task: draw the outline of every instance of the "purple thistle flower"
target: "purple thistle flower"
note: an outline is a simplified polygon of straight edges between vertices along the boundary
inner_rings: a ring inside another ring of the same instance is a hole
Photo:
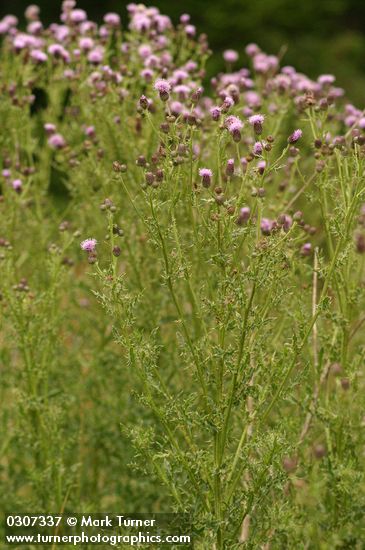
[[[259,135],[262,133],[264,120],[264,115],[259,114],[255,114],[251,116],[250,116],[248,120],[250,125],[253,126],[255,133]]]
[[[58,133],[54,133],[56,134],[51,135],[48,140],[48,143],[52,148],[57,149],[61,149],[65,147],[66,146],[66,142],[62,135]]]
[[[223,52],[223,56],[224,60],[228,63],[235,63],[238,59],[238,52],[234,50],[230,49],[228,49]]]
[[[301,254],[304,256],[308,256],[310,255],[312,250],[312,246],[311,243],[305,243],[301,248]]]
[[[89,137],[91,137],[95,136],[95,127],[91,125],[85,128],[85,135]]]
[[[249,207],[242,207],[240,210],[239,215],[237,219],[237,223],[238,225],[242,225],[245,224],[249,220],[251,212]]]
[[[189,24],[185,26],[185,31],[186,35],[190,38],[193,38],[195,36],[196,32],[196,27],[193,25]]]
[[[36,49],[32,49],[34,50],[31,50],[30,55],[31,59],[36,63],[43,63],[47,61],[48,57],[46,53],[41,50]]]
[[[165,79],[157,79],[154,85],[155,90],[158,91],[161,100],[166,102],[169,98],[169,93],[171,90],[171,86],[169,82]]]
[[[238,143],[241,139],[241,131],[243,127],[243,122],[237,117],[234,116],[230,116],[226,118],[224,123],[226,127],[232,136],[234,141]]]
[[[202,179],[202,183],[204,187],[208,188],[211,184],[212,178],[212,170],[211,170],[207,168],[200,168],[199,170],[199,174]]]
[[[47,134],[50,135],[54,134],[56,131],[56,125],[52,123],[45,123],[44,125],[44,129]]]
[[[267,218],[262,218],[260,225],[261,231],[264,235],[270,235],[271,232],[274,227],[274,222],[271,220]]]
[[[334,83],[335,82],[335,78],[333,75],[329,74],[323,74],[318,77],[318,83],[322,86],[328,86]]]
[[[86,20],[87,19],[87,15],[85,11],[81,9],[75,9],[71,11],[69,15],[70,19],[73,23],[80,23]]]
[[[188,24],[190,20],[190,15],[188,14],[182,14],[180,17],[180,22],[184,25]]]
[[[87,58],[90,63],[97,64],[101,63],[103,60],[104,51],[102,47],[101,48],[100,46],[95,48],[89,52]]]
[[[302,136],[302,131],[301,129],[297,129],[289,136],[288,141],[288,143],[292,144],[297,142]]]
[[[256,141],[253,147],[253,154],[256,156],[260,156],[262,154],[263,150],[263,145],[260,141]]]
[[[110,12],[106,14],[105,15],[103,19],[105,23],[111,27],[117,28],[120,24],[120,17],[117,13],[111,12]]]
[[[221,111],[220,107],[216,106],[213,106],[210,110],[210,115],[211,113],[212,120],[217,121],[219,120],[221,113]]]
[[[250,57],[253,57],[259,53],[260,53],[260,49],[258,45],[254,43],[251,43],[247,45],[245,49],[246,54]]]
[[[21,191],[22,185],[22,181],[20,179],[16,179],[12,181],[12,186],[15,191],[19,193]]]
[[[94,238],[88,238],[81,242],[80,245],[81,249],[88,252],[93,252],[95,249],[97,244],[97,240]]]
[[[226,174],[229,178],[230,177],[234,175],[234,159],[232,158],[230,159],[228,159],[226,166]]]
[[[258,171],[260,175],[263,175],[266,168],[266,161],[262,160],[257,163],[257,165]]]

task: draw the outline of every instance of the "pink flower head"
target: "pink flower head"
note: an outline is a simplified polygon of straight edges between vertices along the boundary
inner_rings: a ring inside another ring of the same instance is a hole
[[[309,256],[311,254],[312,248],[312,247],[311,243],[304,243],[302,247],[301,248],[301,254],[304,256]]]
[[[89,52],[87,58],[90,63],[94,64],[98,64],[102,62],[103,60],[104,51],[102,47],[97,47],[95,48]]]
[[[30,53],[30,56],[33,62],[38,63],[43,63],[47,61],[48,57],[46,53],[41,50],[37,49],[33,49]]]
[[[262,154],[263,150],[263,146],[262,142],[258,141],[254,143],[253,150],[253,154],[257,156],[260,156]]]
[[[240,210],[239,215],[237,220],[237,224],[240,225],[246,224],[248,220],[249,220],[251,212],[249,207],[242,207]]]
[[[81,9],[75,9],[70,12],[70,20],[74,23],[80,23],[86,20],[87,19],[87,15],[85,11]]]
[[[275,224],[274,223],[273,221],[267,218],[262,218],[260,226],[261,230],[261,232],[265,235],[269,235],[273,229]]]
[[[200,168],[199,170],[199,174],[202,179],[202,182],[203,186],[207,188],[208,187],[211,185],[212,175],[212,170],[211,170],[207,168]]]
[[[24,13],[26,19],[30,21],[34,21],[38,19],[40,13],[40,9],[39,6],[32,4],[34,5],[29,5],[26,9]]]
[[[232,136],[235,142],[239,142],[241,139],[241,131],[243,127],[243,123],[238,117],[234,116],[228,116],[225,120],[224,124]]]
[[[214,107],[211,107],[210,112],[211,116],[214,121],[218,121],[220,117],[221,113],[221,111],[220,107],[216,106],[212,106]]]
[[[247,45],[245,49],[246,54],[250,57],[254,57],[256,55],[260,52],[260,49],[258,45],[254,43],[251,43]]]
[[[172,114],[175,116],[177,116],[183,112],[184,107],[182,103],[178,101],[172,101],[170,105],[170,109]]]
[[[302,136],[302,131],[301,129],[297,129],[289,136],[288,141],[289,144],[293,144],[297,142]]]
[[[180,17],[180,22],[184,25],[188,24],[190,20],[190,15],[188,14],[182,14]]]
[[[95,134],[95,127],[93,126],[87,126],[84,131],[86,136],[91,137],[93,137]]]
[[[169,82],[167,80],[163,79],[157,79],[154,85],[155,90],[159,92],[160,97],[163,101],[167,101],[169,98],[169,93],[171,90],[171,86]]]
[[[88,252],[93,252],[95,249],[97,244],[97,240],[93,238],[88,238],[81,242],[80,245],[81,249]]]
[[[66,146],[66,142],[62,135],[57,133],[51,135],[48,140],[48,143],[52,148],[57,149],[61,149],[65,147]]]
[[[39,21],[33,21],[27,25],[27,31],[29,34],[38,35],[40,34],[43,29],[43,26],[41,22]]]
[[[44,129],[47,134],[50,135],[54,134],[56,131],[56,125],[52,123],[45,123],[44,125]]]
[[[80,49],[84,51],[88,51],[92,49],[94,46],[94,40],[90,37],[81,37],[79,40],[79,45]]]
[[[120,25],[120,17],[117,13],[111,12],[110,12],[106,14],[105,15],[103,19],[104,21],[108,26],[116,28],[117,27]]]
[[[12,182],[12,186],[15,191],[20,192],[20,191],[22,187],[22,181],[19,179],[14,179]]]
[[[70,61],[70,55],[69,53],[62,45],[54,43],[55,44],[51,44],[48,48],[48,53],[54,57],[59,58],[66,62],[66,63]]]
[[[140,74],[143,79],[147,82],[151,82],[153,78],[154,73],[153,72],[151,69],[145,68],[147,69],[143,69]]]
[[[265,171],[266,167],[266,161],[262,160],[257,163],[257,168],[260,175],[263,175]]]
[[[185,26],[185,30],[186,34],[189,38],[193,38],[195,36],[196,32],[196,27],[193,25],[189,24]]]
[[[258,134],[258,135],[262,133],[262,127],[264,120],[264,115],[259,114],[255,114],[251,116],[250,116],[248,120],[250,124],[251,125],[252,125],[254,129],[256,134]]]
[[[335,78],[333,75],[329,74],[322,74],[324,75],[320,75],[318,79],[318,83],[322,86],[328,86],[334,83],[335,82]]]
[[[223,56],[224,60],[228,63],[235,63],[238,59],[238,52],[234,50],[230,49],[223,51]]]

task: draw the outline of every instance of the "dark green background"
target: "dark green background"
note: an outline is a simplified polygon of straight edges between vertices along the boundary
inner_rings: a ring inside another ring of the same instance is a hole
[[[197,27],[199,32],[206,32],[215,55],[208,66],[210,74],[222,67],[219,52],[228,47],[232,47],[243,53],[245,45],[249,42],[256,42],[269,53],[277,53],[283,45],[287,49],[284,62],[313,77],[321,73],[335,73],[338,78],[338,84],[346,88],[349,97],[360,106],[365,106],[365,0],[207,0],[186,0],[182,2],[174,0],[157,0],[149,4],[158,6],[162,12],[168,14],[176,22],[180,14],[186,12],[192,14],[192,21]],[[122,0],[79,0],[78,7],[85,9],[91,19],[101,20],[102,14],[108,11],[118,11],[126,21],[126,2]],[[57,0],[39,0],[43,20],[48,23],[57,20],[61,2]],[[22,15],[26,6],[33,1],[15,0],[0,1],[0,16],[10,12],[18,16]]]

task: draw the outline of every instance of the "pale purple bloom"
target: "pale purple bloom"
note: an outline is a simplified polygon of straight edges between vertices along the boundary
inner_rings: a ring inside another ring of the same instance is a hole
[[[260,141],[256,141],[253,147],[253,151],[254,155],[259,156],[262,154],[263,150],[263,145]]]
[[[87,58],[90,63],[97,64],[101,63],[103,60],[104,51],[102,47],[97,47],[89,51]]]
[[[256,55],[260,52],[260,49],[258,45],[254,43],[251,43],[247,45],[245,49],[246,54],[250,57],[254,57]]]
[[[172,114],[176,116],[182,113],[184,106],[181,102],[177,101],[172,101],[170,105],[170,109]]]
[[[53,148],[57,149],[61,149],[65,147],[66,146],[66,142],[64,138],[61,134],[56,133],[56,134],[51,135],[48,140],[48,144]]]
[[[303,256],[307,256],[311,254],[312,248],[312,247],[311,243],[305,243],[301,248],[301,253]]]
[[[97,240],[94,238],[88,238],[81,242],[80,245],[81,249],[88,252],[93,252],[95,249],[97,244]]]
[[[118,27],[120,24],[120,17],[117,13],[111,12],[110,12],[106,14],[105,15],[103,19],[106,24],[112,27]]]
[[[95,127],[91,125],[92,126],[87,126],[85,129],[85,135],[89,137],[93,137],[95,134]]]
[[[39,6],[32,4],[27,7],[24,13],[25,16],[27,20],[34,21],[38,19],[40,13],[40,9]]]
[[[221,113],[221,111],[220,107],[216,106],[212,106],[214,107],[211,107],[210,112],[211,116],[214,121],[218,121],[220,117]]]
[[[196,32],[196,27],[193,25],[189,24],[185,26],[185,31],[187,35],[187,36],[191,38],[195,36]]]
[[[261,230],[264,235],[269,235],[274,227],[274,222],[271,220],[267,218],[262,218],[260,225]]]
[[[259,114],[255,114],[251,116],[250,116],[248,120],[250,124],[251,125],[252,125],[254,129],[256,134],[260,135],[262,132],[262,128],[264,121],[264,115]]]
[[[143,78],[147,81],[145,82],[151,82],[153,78],[154,73],[153,72],[151,69],[145,68],[147,69],[143,69],[140,74],[142,78]]]
[[[241,225],[245,224],[249,220],[251,212],[249,207],[247,206],[241,208],[239,214],[237,221],[238,224]]]
[[[12,186],[14,190],[19,192],[21,190],[22,186],[22,181],[19,179],[14,179],[12,182]]]
[[[47,61],[48,57],[46,53],[41,50],[35,49],[30,51],[30,56],[32,60],[33,61],[37,63],[43,63]]]
[[[228,63],[235,63],[238,59],[238,52],[234,50],[230,49],[223,51],[223,56],[224,60]]]
[[[85,11],[81,9],[75,9],[71,11],[69,15],[70,19],[73,23],[80,23],[86,20],[87,19],[87,15]]]
[[[324,75],[320,75],[318,79],[318,83],[322,86],[327,86],[332,84],[335,82],[335,78],[333,75],[329,74],[322,74]]]
[[[27,27],[27,33],[35,35],[40,34],[43,28],[43,26],[41,22],[39,21],[32,21]]]
[[[262,160],[260,160],[257,164],[257,168],[260,175],[263,175],[266,168],[266,161]]]
[[[55,133],[56,131],[56,125],[52,123],[45,123],[44,125],[44,129],[48,135],[51,135]]]
[[[302,131],[301,129],[297,129],[289,136],[288,141],[288,143],[292,144],[297,142],[302,136]]]
[[[159,79],[155,81],[154,88],[160,93],[166,93],[170,92],[171,88],[171,86],[169,82],[167,80],[163,79]]]
[[[212,170],[211,170],[207,168],[200,168],[199,170],[199,174],[202,179],[202,183],[204,187],[208,187],[211,185],[212,175]]]
[[[171,89],[171,85],[170,84],[167,80],[163,79],[157,79],[154,85],[155,90],[159,92],[160,99],[163,101],[167,101],[169,98],[169,93]]]
[[[243,123],[238,117],[232,116],[230,116],[225,119],[225,125],[228,130],[232,136],[235,142],[239,142],[241,138],[241,131],[243,127]]]
[[[81,50],[86,51],[91,50],[94,46],[94,40],[90,37],[81,37],[79,40],[79,48],[80,46]]]
[[[148,44],[143,44],[138,48],[138,52],[141,57],[141,58],[146,59],[151,55],[152,51],[151,46]]]
[[[70,55],[69,53],[62,45],[58,44],[51,44],[48,48],[48,53],[56,58],[60,58],[64,60],[62,61],[69,62],[70,60]]]

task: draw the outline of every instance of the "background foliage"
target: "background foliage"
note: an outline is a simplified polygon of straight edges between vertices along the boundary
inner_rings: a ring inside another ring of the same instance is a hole
[[[333,72],[337,77],[339,85],[345,87],[349,98],[361,107],[364,105],[365,73],[365,3],[358,0],[307,0],[303,2],[295,2],[291,0],[224,0],[196,1],[172,2],[168,0],[158,0],[152,3],[176,22],[183,11],[191,14],[193,22],[200,31],[208,34],[210,46],[215,53],[208,66],[209,73],[214,75],[223,64],[217,53],[228,47],[235,48],[242,54],[246,43],[257,42],[263,50],[269,53],[278,53],[284,45],[287,49],[283,61],[314,78],[321,73]],[[123,0],[78,0],[78,7],[85,9],[92,20],[101,20],[102,14],[108,11],[118,11],[126,22],[126,5],[130,2]],[[38,4],[42,11],[42,20],[47,23],[56,20],[59,14],[61,1],[38,0]],[[2,0],[0,4],[0,17],[10,12],[20,17],[29,2],[25,0],[13,0],[9,2]]]

